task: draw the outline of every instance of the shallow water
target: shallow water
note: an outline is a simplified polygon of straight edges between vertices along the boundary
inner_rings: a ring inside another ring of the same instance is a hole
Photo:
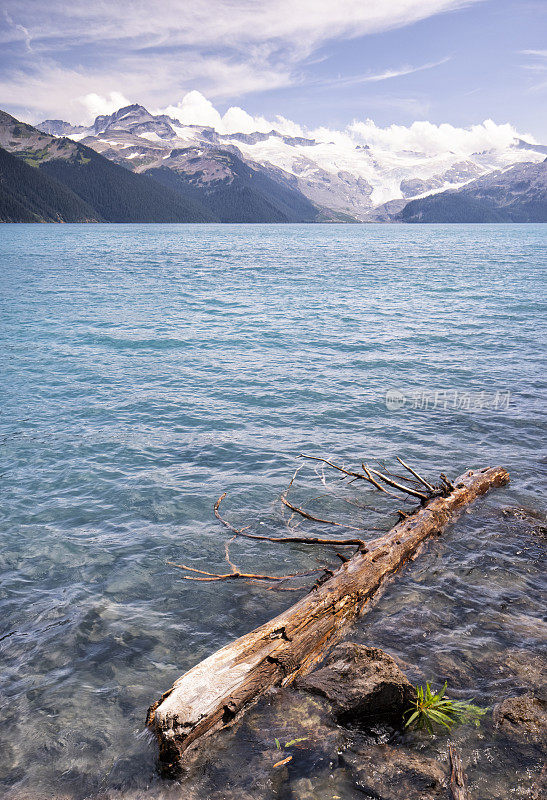
[[[442,470],[454,477],[471,466],[502,464],[510,470],[512,485],[481,500],[398,577],[357,627],[353,639],[382,647],[404,661],[414,680],[449,681],[455,692],[489,705],[526,687],[530,671],[514,671],[545,644],[542,601],[544,541],[532,530],[535,523],[500,513],[505,506],[541,511],[545,488],[545,228],[539,225],[432,226],[4,225],[0,237],[2,489],[0,613],[3,723],[0,729],[0,791],[7,797],[60,798],[161,796],[182,790],[162,785],[155,773],[155,746],[142,726],[147,707],[185,670],[224,643],[278,613],[300,596],[252,585],[186,583],[167,560],[223,571],[225,533],[211,513],[214,500],[225,490],[224,513],[235,523],[248,521],[259,530],[284,530],[288,517],[277,500],[305,450],[351,464],[401,456],[435,479]],[[478,733],[465,727],[456,732],[476,798],[525,797],[536,776],[538,755],[534,747],[515,747],[495,733],[488,719]],[[293,491],[294,501],[365,528],[388,528],[394,517],[356,508],[339,499],[390,508],[357,486],[342,488],[334,476],[310,468],[301,472]],[[232,544],[232,558],[250,570],[290,572],[323,564],[329,553],[246,541]],[[317,797],[353,797],[354,790],[342,775],[332,796],[323,786],[331,767],[327,758],[311,775]],[[301,775],[288,771],[282,788],[265,776],[262,796],[301,797]],[[220,787],[241,770],[242,747],[226,751]],[[407,401],[398,411],[385,407],[387,390],[401,391]],[[446,736],[414,745],[443,754]],[[308,523],[305,530],[325,533],[325,527]]]

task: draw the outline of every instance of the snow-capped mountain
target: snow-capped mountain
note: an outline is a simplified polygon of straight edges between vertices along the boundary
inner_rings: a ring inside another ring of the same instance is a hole
[[[478,151],[472,149],[477,137],[460,136],[455,147],[444,148],[439,140],[431,141],[431,124],[414,122],[412,137],[398,136],[395,129],[389,137],[380,135],[373,124],[358,123],[343,133],[321,129],[309,136],[289,135],[281,130],[231,131],[206,125],[184,124],[180,119],[164,114],[152,114],[140,105],[131,105],[105,116],[97,117],[90,127],[74,126],[60,120],[47,120],[36,127],[52,135],[68,136],[138,173],[146,172],[165,179],[168,170],[193,185],[213,185],[220,181],[229,182],[234,179],[234,160],[241,161],[258,174],[301,193],[329,218],[364,220],[388,219],[410,200],[460,187],[488,173],[524,162],[539,162],[545,158],[545,147],[511,136],[487,141],[487,147]]]

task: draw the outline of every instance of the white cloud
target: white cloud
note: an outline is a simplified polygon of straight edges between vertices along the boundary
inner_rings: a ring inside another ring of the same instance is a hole
[[[186,125],[197,125],[210,126],[216,129],[221,125],[221,115],[214,107],[212,103],[199,92],[194,90],[185,95],[181,101],[176,105],[170,105],[163,109],[157,113],[164,113]]]
[[[262,60],[284,43],[308,50],[330,39],[341,37],[357,37],[365,34],[407,25],[435,14],[467,6],[480,0],[358,0],[268,0],[233,0],[229,3],[223,0],[145,0],[128,5],[124,0],[111,0],[106,7],[104,3],[91,3],[87,0],[73,0],[68,14],[66,0],[50,0],[46,15],[38,0],[6,0],[5,7],[15,24],[27,26],[33,39],[44,41],[51,36],[57,37],[55,46],[59,47],[59,38],[65,38],[72,48],[75,41],[104,40],[128,41],[134,39],[151,44],[221,45],[225,47],[255,44],[251,57]],[[11,40],[16,34],[12,29],[3,36]]]
[[[533,137],[526,134],[520,134],[510,123],[497,124],[491,120],[466,128],[456,127],[446,123],[438,125],[425,121],[416,121],[409,126],[393,125],[384,128],[378,127],[371,119],[363,122],[355,121],[348,128],[348,132],[354,141],[363,144],[368,144],[378,149],[398,151],[414,151],[433,156],[451,152],[463,157],[486,150],[504,150],[519,136],[534,142]]]
[[[115,104],[111,97],[121,96],[152,108],[165,107],[174,95],[185,94],[197,84],[208,97],[219,98],[286,86],[292,82],[289,72],[259,67],[252,69],[246,64],[219,57],[205,58],[194,54],[182,71],[178,62],[156,53],[147,57],[145,66],[140,57],[128,56],[119,60],[115,71],[108,67],[99,69],[68,68],[58,65],[54,60],[41,56],[36,58],[31,68],[5,70],[0,73],[0,96],[3,107],[12,106],[30,122],[37,122],[47,117],[61,117],[75,123],[87,124],[99,113],[112,113],[105,110]]]
[[[533,59],[532,63],[522,65],[522,68],[530,71],[537,76],[541,76],[541,80],[537,83],[534,83],[528,87],[526,91],[529,93],[537,93],[541,92],[547,88],[547,81],[544,80],[544,73],[547,72],[547,50],[528,49],[521,51],[521,54],[529,56]]]
[[[253,117],[240,107],[235,106],[229,108],[223,116],[222,121],[222,125],[226,133],[236,132],[251,133],[256,131],[263,132],[269,132],[272,128],[272,124],[267,121],[264,117],[259,116]]]
[[[240,107],[232,105],[222,116],[207,97],[198,91],[194,90],[185,95],[176,105],[169,105],[156,111],[156,113],[166,114],[184,125],[200,125],[213,127],[220,134],[240,133],[269,132],[273,129],[286,135],[295,136],[303,136],[304,132],[301,126],[281,116],[276,116],[272,120],[268,120],[262,116],[253,116]]]
[[[222,116],[211,102],[197,91],[191,91],[175,106],[169,106],[162,111],[174,116],[184,124],[209,125],[222,134],[238,132],[250,133],[255,131],[268,132],[274,129],[284,135],[309,137],[323,143],[333,142],[339,147],[354,151],[356,145],[369,145],[378,151],[401,153],[410,151],[433,157],[452,153],[464,159],[473,153],[492,150],[497,151],[506,150],[516,138],[523,138],[532,142],[536,140],[529,134],[520,132],[509,123],[498,124],[490,120],[465,128],[455,126],[445,123],[437,125],[427,121],[417,121],[408,126],[396,125],[381,127],[369,119],[363,121],[355,120],[342,131],[324,127],[307,129],[296,123],[279,116],[269,120],[261,116],[254,117],[241,108],[233,106]]]
[[[89,124],[98,113],[109,113],[127,102],[116,103],[112,98],[118,97],[143,104],[152,110],[166,106],[174,95],[186,94],[193,86],[199,85],[203,92],[214,98],[222,98],[234,93],[238,87],[242,94],[285,85],[291,81],[288,73],[257,69],[253,72],[246,65],[229,60],[193,58],[182,74],[178,63],[156,54],[147,58],[145,78],[140,60],[129,57],[122,59],[113,73],[109,68],[90,70],[61,67],[49,58],[42,57],[37,60],[33,69],[12,69],[0,72],[0,95],[2,106],[29,122],[38,122],[47,117],[63,118],[75,123]],[[150,74],[154,75],[153,82],[148,78]],[[182,83],[182,91],[176,91]]]
[[[21,24],[14,21],[6,9],[4,11],[4,17],[7,23],[13,30],[16,39],[22,38],[25,43],[25,46],[28,52],[32,52],[32,43],[31,36],[28,29]]]
[[[90,93],[79,98],[78,99],[87,111],[88,115],[94,118],[100,115],[108,115],[125,106],[130,105],[130,101],[121,93],[116,91],[111,91],[107,97],[101,96],[95,93]]]

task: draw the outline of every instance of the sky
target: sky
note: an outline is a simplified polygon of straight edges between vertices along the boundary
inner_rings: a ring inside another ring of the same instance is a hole
[[[242,107],[254,118],[294,120],[304,131],[322,126],[336,130],[372,119],[377,126],[410,126],[415,120],[466,128],[490,119],[498,125],[511,124],[515,129],[547,144],[547,2],[529,0],[255,0],[70,0],[4,0],[0,16],[0,108],[30,123],[53,117],[87,125],[99,113],[110,113],[125,104],[137,102],[155,112],[194,105],[200,114],[210,113],[211,102],[222,116],[232,107]]]

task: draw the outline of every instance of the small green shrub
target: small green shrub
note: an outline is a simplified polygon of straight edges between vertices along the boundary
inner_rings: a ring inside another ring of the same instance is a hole
[[[445,694],[447,687],[447,682],[439,692],[433,693],[429,684],[426,682],[426,687],[416,686],[416,700],[412,707],[404,713],[408,718],[404,727],[413,727],[419,730],[427,730],[432,733],[435,724],[445,727],[450,731],[454,724],[472,723],[479,727],[481,718],[486,713],[486,709],[473,705],[471,701],[460,701],[448,699]]]

